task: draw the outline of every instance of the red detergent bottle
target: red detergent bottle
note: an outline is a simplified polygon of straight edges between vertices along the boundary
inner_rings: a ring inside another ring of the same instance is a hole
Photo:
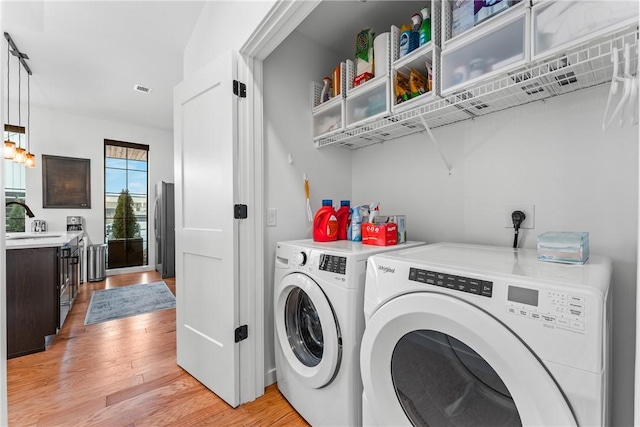
[[[340,207],[336,212],[336,216],[338,223],[338,231],[337,240],[347,240],[347,231],[350,225],[350,200],[342,200]]]
[[[334,208],[333,208],[331,199],[326,199],[322,201],[322,206],[316,213],[314,219],[313,236],[314,241],[323,242],[333,241],[337,240],[338,232],[338,222]]]

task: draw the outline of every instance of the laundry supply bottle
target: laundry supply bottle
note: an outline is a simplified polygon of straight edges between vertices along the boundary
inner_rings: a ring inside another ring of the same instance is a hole
[[[422,21],[422,16],[417,13],[411,17],[412,23],[410,37],[409,52],[413,51],[419,47],[419,31],[421,27]]]
[[[405,24],[401,26],[399,41],[399,56],[402,57],[410,52],[409,46],[410,48],[410,42],[412,30],[410,25]]]
[[[431,39],[431,24],[430,13],[428,7],[424,7],[421,11],[422,17],[422,23],[419,29],[419,46],[422,46],[428,43]]]
[[[362,236],[361,231],[362,221],[361,206],[355,206],[350,209],[351,215],[350,225],[348,231],[347,240],[358,242],[362,241]]]
[[[335,210],[333,208],[331,199],[326,199],[322,201],[322,206],[316,213],[314,218],[313,233],[313,241],[325,242],[337,240],[338,230],[338,223]]]
[[[336,216],[338,223],[338,233],[337,240],[347,240],[347,232],[349,228],[350,224],[350,200],[342,200],[340,208],[336,212]]]
[[[321,92],[320,103],[323,103],[330,100],[331,98],[331,78],[327,77],[323,77],[323,88]]]

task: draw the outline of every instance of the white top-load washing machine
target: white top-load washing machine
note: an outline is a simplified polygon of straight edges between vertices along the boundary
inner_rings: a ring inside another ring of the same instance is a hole
[[[584,266],[539,262],[535,250],[500,248],[485,246],[442,243],[370,257],[367,270],[364,307],[366,326],[361,345],[361,370],[363,385],[363,425],[408,425],[457,426],[474,425],[581,426],[608,425],[610,328],[611,322],[610,294],[611,260],[593,255]]]
[[[274,281],[275,345],[276,376],[279,390],[298,412],[312,425],[349,426],[361,425],[361,405],[362,389],[359,366],[359,354],[360,340],[364,329],[363,294],[367,258],[373,254],[417,246],[425,243],[411,242],[387,247],[366,245],[359,242],[341,241],[323,243],[310,240],[278,242],[276,250]]]

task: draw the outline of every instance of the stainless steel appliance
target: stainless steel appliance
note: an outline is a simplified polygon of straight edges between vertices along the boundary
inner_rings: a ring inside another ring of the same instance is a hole
[[[84,218],[81,216],[67,216],[67,231],[84,231]]]
[[[160,272],[163,278],[171,277],[175,277],[175,211],[174,184],[161,181],[156,184],[155,194],[154,215],[155,247],[156,267],[156,271]]]
[[[86,245],[88,242],[88,236],[86,236],[85,225],[85,221],[84,217],[80,216],[67,216],[67,231],[83,231],[83,235],[79,238],[78,245],[79,251],[78,255],[79,271],[79,283],[84,283],[86,275],[86,264],[85,260],[86,252]]]
[[[34,232],[46,232],[47,230],[46,221],[42,220],[33,220],[31,224],[31,231]]]
[[[81,270],[80,263],[80,239],[76,238],[71,240],[59,249],[59,275],[58,296],[59,300],[58,323],[58,329],[61,328],[67,315],[71,308],[78,291],[78,287],[80,283],[80,274]]]

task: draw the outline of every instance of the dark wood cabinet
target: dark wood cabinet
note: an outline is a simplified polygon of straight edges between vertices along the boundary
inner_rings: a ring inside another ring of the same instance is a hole
[[[6,251],[6,302],[7,324],[7,352],[8,358],[20,356],[45,350],[45,337],[56,333],[59,319],[59,265],[58,248],[54,247],[44,248],[12,249]]]

